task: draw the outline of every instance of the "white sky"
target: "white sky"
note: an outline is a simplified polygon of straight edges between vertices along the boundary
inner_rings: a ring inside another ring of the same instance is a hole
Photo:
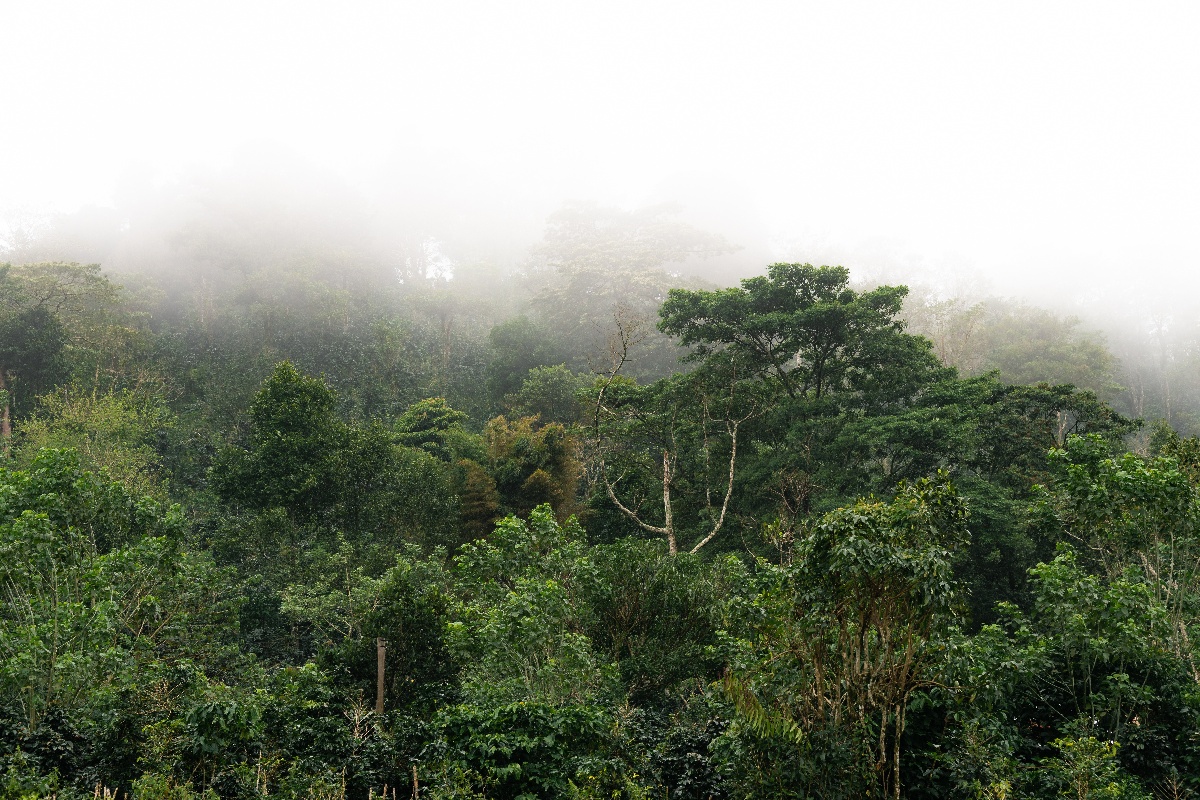
[[[0,208],[61,208],[108,202],[121,175],[134,163],[170,176],[196,162],[217,162],[248,142],[272,141],[367,186],[380,164],[425,160],[554,206],[569,196],[630,203],[659,198],[665,185],[711,185],[728,194],[731,215],[754,216],[775,236],[853,254],[884,243],[904,257],[970,265],[1004,284],[1031,280],[1068,293],[1099,279],[1200,291],[1200,3],[910,2],[498,2],[135,2],[0,0]]]

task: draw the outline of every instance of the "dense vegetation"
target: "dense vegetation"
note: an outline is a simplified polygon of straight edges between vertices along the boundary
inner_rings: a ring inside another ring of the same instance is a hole
[[[230,798],[489,797],[849,798],[1190,797],[1200,792],[1200,450],[1177,392],[1170,427],[1152,405],[1121,406],[1127,367],[1073,322],[1019,306],[913,302],[904,286],[853,286],[845,269],[781,263],[725,289],[685,276],[671,266],[729,247],[654,210],[629,215],[579,206],[562,211],[525,267],[505,273],[458,263],[451,278],[437,268],[435,247],[412,249],[401,271],[296,234],[295,249],[253,251],[222,227],[182,226],[177,247],[197,253],[188,271],[129,273],[120,287],[98,267],[63,261],[0,266],[0,796]]]

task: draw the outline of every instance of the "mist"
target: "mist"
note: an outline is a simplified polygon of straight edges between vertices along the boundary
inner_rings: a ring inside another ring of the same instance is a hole
[[[216,3],[193,9],[127,2],[107,5],[29,4],[2,12],[6,65],[0,96],[0,241],[4,260],[97,263],[128,286],[163,296],[179,316],[200,292],[230,291],[249,307],[297,276],[391,289],[428,281],[493,302],[492,323],[531,310],[549,220],[563,209],[593,208],[601,228],[618,212],[690,227],[723,244],[656,267],[680,281],[727,287],[777,261],[846,265],[861,284],[909,284],[913,320],[932,302],[1044,309],[1113,349],[1124,365],[1139,357],[1140,340],[1190,353],[1196,332],[1200,245],[1191,233],[1200,212],[1200,95],[1198,91],[1200,14],[1192,4],[1166,3],[1136,10],[1081,4],[1017,4],[991,10],[946,3],[880,5],[612,3],[601,6],[446,4],[431,6]]]
[[[566,198],[634,207],[666,198],[710,216],[721,200],[744,247],[786,242],[851,256],[885,239],[894,258],[919,257],[979,270],[1009,293],[1036,281],[1070,292],[1090,284],[1119,285],[1131,268],[1143,279],[1190,281],[1199,250],[1187,232],[1200,210],[1199,104],[1195,84],[1200,58],[1191,45],[1200,29],[1200,12],[1183,2],[1133,10],[1083,4],[1019,4],[992,11],[939,2],[896,8],[871,4],[760,4],[749,10],[726,4],[621,3],[575,7],[533,2],[512,10],[474,2],[428,6],[217,3],[189,10],[132,2],[89,7],[60,3],[16,5],[3,13],[6,65],[0,103],[6,115],[0,159],[0,209],[44,212],[112,205],[133,173],[156,183],[184,182],[197,171],[244,167],[247,148],[287,154],[339,178],[374,202],[433,189],[433,202],[526,236]]]

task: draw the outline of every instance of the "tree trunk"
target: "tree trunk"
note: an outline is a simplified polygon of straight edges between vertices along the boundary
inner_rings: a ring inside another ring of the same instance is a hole
[[[668,541],[669,554],[673,556],[677,554],[677,546],[673,524],[670,491],[670,482],[671,478],[669,452],[664,449],[663,454],[663,498],[665,523],[664,524]]]
[[[385,685],[386,640],[380,637],[376,639],[377,649],[377,682],[376,705],[375,710],[377,714],[382,715],[384,711]]]
[[[0,456],[8,456],[12,432],[11,419],[11,404],[4,375],[5,375],[4,367],[0,365]]]

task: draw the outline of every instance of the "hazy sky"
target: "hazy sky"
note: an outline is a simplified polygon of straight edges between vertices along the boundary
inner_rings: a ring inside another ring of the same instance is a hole
[[[999,282],[1039,281],[1067,293],[1124,270],[1130,281],[1200,289],[1200,3],[736,2],[335,2],[69,2],[0,0],[0,208],[61,208],[109,202],[122,176],[134,167],[168,180],[199,163],[218,164],[249,144],[283,148],[370,191],[399,164],[443,171],[543,214],[568,197],[634,204],[670,197],[730,218],[732,229],[769,234],[796,258],[811,252],[878,253],[984,270]]]

